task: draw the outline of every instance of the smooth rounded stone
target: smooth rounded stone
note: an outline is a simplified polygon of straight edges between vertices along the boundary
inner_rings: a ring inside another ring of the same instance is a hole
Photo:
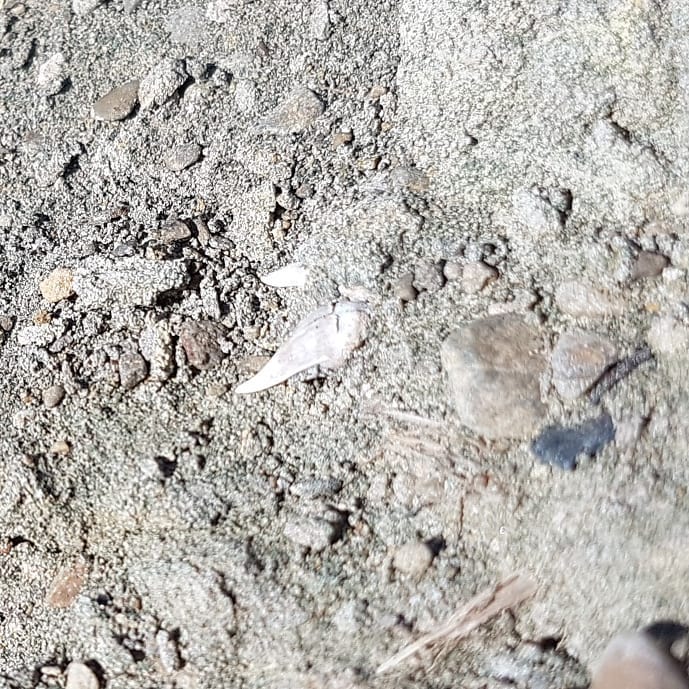
[[[496,268],[487,264],[482,261],[477,261],[466,264],[463,268],[461,282],[463,290],[467,293],[475,293],[480,292],[488,283],[497,279],[499,274]]]
[[[333,477],[319,477],[315,476],[299,480],[294,483],[290,486],[290,493],[306,499],[313,499],[321,497],[331,497],[339,492],[342,487],[342,481],[338,480]]]
[[[498,315],[471,322],[454,331],[444,342],[441,349],[441,360],[448,377],[457,415],[462,423],[486,438],[520,438],[530,434],[541,422],[545,414],[545,408],[540,398],[540,376],[546,367],[541,334],[517,315]]]
[[[66,268],[56,268],[43,279],[39,284],[39,288],[44,299],[51,303],[56,303],[70,297],[73,293],[73,275],[72,271]]]
[[[65,689],[99,689],[99,680],[95,674],[86,664],[78,662],[71,662],[67,668],[67,675]]]
[[[291,541],[298,545],[309,549],[313,552],[320,552],[326,549],[338,539],[340,534],[340,530],[337,525],[324,519],[308,517],[304,517],[296,515],[291,517],[285,526],[284,531],[285,536]]]
[[[304,130],[316,120],[324,111],[324,105],[320,98],[312,91],[305,87],[299,87],[292,92],[283,102],[262,118],[257,127],[259,133],[282,135],[298,133]]]
[[[653,351],[659,354],[671,356],[680,355],[686,356],[689,352],[689,326],[670,316],[662,316],[655,319],[648,332],[647,341]]]
[[[418,293],[413,283],[414,279],[414,275],[411,273],[406,273],[396,280],[393,286],[393,292],[396,297],[402,301],[407,302],[415,301]]]
[[[591,387],[606,369],[617,360],[618,352],[614,344],[608,339],[593,333],[579,332],[565,332],[560,337],[553,351],[551,359],[553,374],[553,384],[560,395],[566,399],[575,399]]]
[[[613,638],[593,670],[590,689],[689,689],[689,681],[680,664],[645,632],[621,634]]]
[[[170,99],[187,80],[188,76],[183,61],[167,58],[157,63],[139,83],[138,96],[142,109],[147,110],[155,105],[160,106]]]
[[[442,267],[433,261],[425,260],[418,263],[414,270],[414,278],[413,285],[418,291],[437,292],[444,286],[445,282]]]
[[[392,562],[394,569],[402,574],[414,577],[418,577],[422,576],[431,564],[435,555],[429,546],[422,542],[410,542],[398,548],[394,554]]]
[[[43,405],[48,409],[57,407],[61,403],[65,396],[65,390],[63,386],[59,384],[56,384],[42,391],[42,397]]]
[[[557,288],[555,294],[555,300],[558,306],[564,313],[576,317],[602,318],[607,316],[622,315],[624,308],[622,300],[609,294],[604,290],[576,281],[565,281]]]
[[[224,337],[224,330],[219,324],[207,321],[188,321],[183,324],[180,330],[179,339],[190,365],[201,370],[206,370],[212,368],[220,363],[224,357],[219,341]]]
[[[165,166],[172,171],[179,172],[193,165],[200,160],[202,153],[202,147],[195,143],[191,143],[181,145],[176,147],[167,154],[165,158]]]
[[[119,370],[120,384],[126,391],[134,388],[146,378],[148,371],[148,367],[144,358],[138,351],[126,351],[120,356],[118,366]]]
[[[65,82],[65,77],[64,73],[66,64],[66,60],[63,53],[58,52],[54,54],[39,66],[37,74],[36,82],[39,92],[43,95],[48,96],[55,95],[60,92]]]
[[[98,7],[105,0],[72,0],[72,8],[74,13],[81,16],[88,14]]]
[[[326,41],[330,33],[330,26],[329,9],[327,0],[314,0],[312,7],[311,15],[309,23],[310,33],[315,40]]]
[[[662,274],[663,270],[669,265],[670,261],[666,256],[655,252],[645,251],[641,251],[636,258],[632,266],[630,278],[633,280],[638,280],[657,277]]]
[[[104,121],[119,121],[124,119],[129,116],[134,109],[138,100],[139,86],[139,80],[134,79],[114,88],[95,102],[92,107],[95,118]]]
[[[454,261],[447,261],[443,268],[443,273],[446,280],[451,281],[455,281],[461,279],[463,274],[463,265]]]

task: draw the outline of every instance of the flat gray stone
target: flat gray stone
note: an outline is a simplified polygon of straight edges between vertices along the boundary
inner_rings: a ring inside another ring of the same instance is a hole
[[[561,335],[553,351],[551,359],[553,372],[553,384],[560,395],[566,399],[575,399],[591,387],[606,369],[617,360],[617,347],[608,339],[592,333],[580,332],[566,332]]]
[[[177,172],[181,171],[195,164],[201,158],[202,152],[202,147],[195,143],[190,143],[177,146],[170,151],[165,158],[165,164],[168,169]]]
[[[289,96],[274,109],[262,118],[257,128],[259,133],[286,135],[300,132],[304,130],[318,118],[324,111],[324,104],[314,92],[304,87],[298,87]]]
[[[117,121],[122,120],[129,116],[136,105],[138,98],[139,80],[132,80],[113,89],[96,101],[93,105],[93,110],[94,116],[98,119],[106,121]]]
[[[460,422],[486,438],[520,438],[530,434],[543,419],[545,410],[540,398],[540,376],[547,364],[542,352],[543,344],[539,332],[517,315],[500,315],[474,321],[453,332],[444,342],[441,349],[441,360],[449,380],[450,390]]]

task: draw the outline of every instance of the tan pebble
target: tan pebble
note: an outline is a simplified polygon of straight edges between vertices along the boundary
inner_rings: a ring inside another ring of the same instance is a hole
[[[583,332],[565,332],[560,337],[552,353],[553,383],[559,394],[566,399],[574,399],[585,392],[617,358],[617,350],[614,344],[609,340],[593,333]]]
[[[47,595],[47,604],[53,608],[66,608],[72,605],[84,584],[88,570],[86,564],[81,561],[63,568],[57,574],[53,580],[49,591]]]
[[[70,453],[71,448],[70,444],[64,439],[60,439],[53,443],[48,451],[52,454],[62,455],[66,455]]]
[[[86,664],[78,662],[71,662],[67,668],[66,689],[99,689],[99,680],[95,674]]]
[[[417,295],[417,291],[413,284],[414,276],[412,273],[406,273],[399,278],[393,285],[393,291],[396,297],[402,301],[407,302],[414,301]]]
[[[689,689],[689,682],[679,663],[655,643],[651,637],[644,633],[626,633],[613,638],[594,670],[590,689]]]
[[[44,310],[40,310],[32,315],[32,320],[35,325],[45,325],[49,324],[52,320],[51,314]]]
[[[64,268],[57,268],[44,278],[41,282],[39,286],[43,298],[52,303],[56,303],[73,295],[73,274],[71,270]]]
[[[403,574],[416,577],[423,575],[433,561],[433,553],[429,546],[422,542],[410,542],[398,548],[393,557],[392,563],[395,570]]]
[[[498,275],[498,271],[493,267],[481,261],[477,261],[465,265],[462,272],[462,287],[465,292],[470,293],[475,293],[479,292],[491,282],[497,279]]]
[[[332,149],[334,150],[344,145],[351,143],[353,139],[353,134],[350,132],[339,132],[334,134],[332,138]]]

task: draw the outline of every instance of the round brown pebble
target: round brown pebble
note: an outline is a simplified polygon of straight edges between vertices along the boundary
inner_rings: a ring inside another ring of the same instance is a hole
[[[40,283],[39,287],[43,298],[52,303],[56,303],[73,295],[73,274],[71,270],[64,268],[57,268],[44,278]]]

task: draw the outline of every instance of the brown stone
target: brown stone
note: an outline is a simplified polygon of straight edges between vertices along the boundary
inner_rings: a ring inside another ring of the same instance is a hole
[[[477,320],[461,327],[450,335],[442,345],[441,360],[449,380],[451,393],[459,420],[474,431],[488,438],[520,438],[530,434],[544,418],[545,410],[540,398],[540,377],[546,366],[541,335],[517,315],[500,315]]]
[[[190,365],[201,370],[209,369],[220,363],[224,356],[219,343],[220,339],[224,336],[224,331],[221,326],[211,321],[188,321],[182,325],[180,332],[180,342],[184,350]]]
[[[57,608],[66,608],[72,605],[81,590],[86,579],[88,571],[86,563],[79,561],[63,568],[59,571],[53,580],[49,591],[47,595],[47,603],[50,607]]]

